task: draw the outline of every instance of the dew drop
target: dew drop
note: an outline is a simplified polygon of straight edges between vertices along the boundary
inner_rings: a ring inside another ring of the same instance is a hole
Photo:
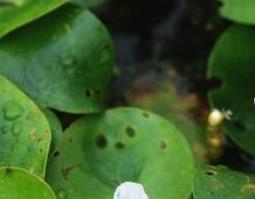
[[[67,195],[65,191],[61,189],[61,191],[60,189],[57,193],[58,198],[61,199],[66,199],[67,197]]]
[[[35,170],[34,167],[30,167],[29,170],[31,173],[34,173]]]
[[[14,101],[9,101],[9,102],[5,104],[3,110],[5,119],[8,120],[14,120],[18,119],[22,115],[24,111],[21,105],[18,103]]]
[[[11,129],[12,133],[14,136],[18,136],[22,131],[23,126],[21,122],[19,121],[17,121],[13,123]]]
[[[6,134],[8,131],[8,127],[6,126],[2,127],[1,128],[1,132],[2,134]]]

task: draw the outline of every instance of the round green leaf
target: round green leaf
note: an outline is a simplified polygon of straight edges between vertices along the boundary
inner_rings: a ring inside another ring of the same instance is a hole
[[[44,0],[40,1],[28,0],[17,0],[11,2],[18,2],[18,6],[7,7],[1,7],[0,12],[0,38],[4,36],[15,29],[36,19],[48,13],[67,2],[69,0]]]
[[[225,167],[221,166],[216,167],[212,166],[206,165],[202,166],[195,172],[193,190],[195,199],[254,199],[255,195],[255,178],[244,174],[239,172],[233,171]]]
[[[208,74],[209,78],[218,78],[222,81],[222,85],[218,88],[209,92],[210,105],[220,110],[228,110],[232,111],[233,115],[231,120],[226,120],[224,124],[227,133],[238,145],[251,154],[255,155],[255,144],[254,146],[255,138],[255,112],[253,99],[255,94],[255,86],[254,82],[255,72],[255,32],[253,28],[242,26],[233,26],[226,31],[220,38],[213,50],[209,62]]]
[[[220,12],[222,16],[228,19],[238,22],[248,24],[255,24],[255,11],[254,13],[255,7],[255,1],[253,0],[220,0],[222,4],[222,5],[220,8]]]
[[[21,29],[10,34],[1,41],[0,46],[0,72],[6,76],[22,88],[41,105],[68,112],[81,113],[96,112],[102,109],[103,105],[103,100],[106,88],[111,76],[113,68],[113,49],[111,40],[107,31],[100,21],[90,12],[79,7],[70,5],[66,5],[55,12]],[[35,38],[31,43],[31,37]]]
[[[12,166],[25,168],[40,176],[44,176],[47,158],[50,145],[51,135],[49,126],[47,121],[43,114],[35,104],[21,91],[4,77],[0,76],[0,166]]]
[[[66,199],[98,198],[105,199],[112,199],[115,189],[121,182],[130,181],[137,182],[143,185],[150,199],[163,199],[167,198],[176,199],[187,199],[191,191],[194,162],[192,153],[187,142],[178,130],[166,120],[152,113],[140,109],[130,108],[118,108],[107,111],[101,115],[88,116],[74,123],[65,133],[61,142],[52,156],[50,160],[47,180],[51,184],[58,195],[65,196]]]
[[[0,199],[56,199],[56,197],[51,189],[43,180],[36,176],[30,173],[25,170],[19,168],[5,167],[1,167],[0,170]]]

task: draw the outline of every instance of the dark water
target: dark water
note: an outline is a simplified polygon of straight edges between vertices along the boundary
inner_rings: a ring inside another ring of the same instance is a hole
[[[125,82],[138,74],[140,70],[145,70],[153,66],[156,70],[160,70],[160,62],[169,62],[180,72],[190,80],[189,82],[191,89],[195,90],[204,95],[207,88],[207,82],[205,78],[206,68],[206,64],[209,53],[217,37],[225,25],[217,19],[217,4],[215,0],[209,0],[205,1],[201,0],[138,0],[112,0],[103,6],[95,10],[100,19],[104,22],[109,29],[113,37],[117,52],[117,61],[118,65],[121,69],[121,73],[115,80],[114,84],[118,85],[114,89],[118,94],[117,98],[121,99],[121,92],[123,88],[119,89],[119,85],[124,86],[129,82]],[[117,101],[117,104],[121,103]]]

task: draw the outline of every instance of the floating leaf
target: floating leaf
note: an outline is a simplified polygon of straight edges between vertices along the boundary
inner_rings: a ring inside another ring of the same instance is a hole
[[[255,11],[254,13],[255,7],[255,1],[253,0],[221,0],[219,1],[223,4],[222,5],[220,8],[220,12],[222,16],[228,19],[238,22],[248,24],[255,24]]]
[[[28,23],[50,12],[67,2],[67,0],[48,0],[36,1],[32,0],[28,0],[20,1],[22,0],[17,0],[14,2],[19,2],[19,6],[15,7],[16,6],[11,6],[1,7],[0,12],[0,38],[4,36],[8,33],[23,25]]]
[[[255,156],[255,144],[254,146],[255,138],[255,109],[253,99],[255,95],[255,86],[254,82],[255,72],[255,32],[253,28],[244,26],[235,25],[230,28],[221,36],[213,50],[209,62],[208,77],[212,79],[218,79],[222,84],[220,87],[209,92],[210,105],[220,110],[230,110],[233,114],[232,119],[225,121],[224,126],[228,135],[242,148]]]
[[[28,97],[4,77],[0,76],[0,166],[10,166],[21,167],[29,170],[40,176],[44,176],[47,158],[50,145],[51,135],[48,123],[42,112],[40,110]]]
[[[1,167],[0,170],[0,199],[56,199],[56,197],[51,189],[43,180],[36,176],[20,168],[5,167]]]
[[[55,12],[10,34],[1,41],[0,46],[0,72],[6,76],[22,88],[40,104],[40,105],[57,109],[62,111],[79,113],[96,112],[102,109],[105,90],[110,79],[113,66],[113,50],[111,40],[107,31],[100,21],[90,12],[79,7],[70,5],[66,5]],[[31,43],[31,37],[35,40]]]
[[[62,140],[52,157],[49,163],[49,170],[47,179],[57,193],[65,191],[65,199],[81,199],[85,196],[88,198],[112,199],[116,187],[122,182],[128,181],[137,182],[143,185],[149,198],[154,198],[163,199],[167,198],[176,199],[187,199],[191,191],[194,162],[193,161],[192,153],[187,142],[177,129],[166,120],[152,113],[143,110],[132,108],[118,108],[107,111],[101,115],[88,116],[76,122],[65,132]]]
[[[233,171],[225,167],[221,166],[216,167],[204,165],[199,168],[195,173],[193,189],[195,199],[231,199],[235,198],[242,199],[253,199],[255,196],[255,178],[236,171]]]

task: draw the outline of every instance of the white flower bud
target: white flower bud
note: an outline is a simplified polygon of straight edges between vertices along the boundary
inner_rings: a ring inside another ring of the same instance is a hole
[[[132,182],[125,182],[118,186],[114,194],[114,199],[149,199],[147,195],[144,190],[143,186],[140,184]]]
[[[216,126],[220,125],[223,121],[225,117],[225,116],[222,112],[217,109],[213,109],[209,115],[208,120],[209,125],[212,126]]]

